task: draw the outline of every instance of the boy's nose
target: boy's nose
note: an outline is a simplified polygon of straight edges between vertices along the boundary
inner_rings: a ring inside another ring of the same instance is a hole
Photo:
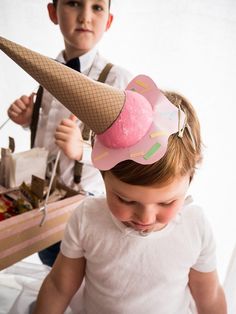
[[[80,12],[79,16],[78,17],[80,23],[89,23],[91,20],[92,16],[92,12],[90,7],[86,5],[84,5],[84,6]]]

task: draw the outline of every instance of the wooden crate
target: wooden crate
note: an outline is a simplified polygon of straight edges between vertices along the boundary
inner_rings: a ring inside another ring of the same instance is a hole
[[[45,248],[61,240],[62,238],[65,226],[71,214],[85,196],[83,195],[77,195],[47,205],[47,216],[44,223],[41,227],[40,224],[42,217],[42,213],[37,209],[15,216],[0,222],[0,270],[5,268],[28,256]]]

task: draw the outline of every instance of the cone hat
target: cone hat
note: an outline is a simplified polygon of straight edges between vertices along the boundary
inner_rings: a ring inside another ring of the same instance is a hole
[[[102,133],[110,127],[117,118],[122,110],[125,102],[125,92],[110,86],[92,80],[84,75],[77,72],[49,58],[24,47],[0,36],[0,49],[22,68],[40,84],[46,89],[76,116],[93,130],[97,134]]]

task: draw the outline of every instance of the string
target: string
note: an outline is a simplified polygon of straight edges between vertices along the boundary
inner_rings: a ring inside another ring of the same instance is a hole
[[[0,131],[10,120],[10,118],[8,118],[0,127]]]
[[[44,203],[44,205],[38,210],[43,212],[43,216],[40,222],[40,226],[42,226],[44,223],[46,219],[47,213],[47,206],[48,200],[50,193],[52,185],[56,172],[57,167],[61,153],[61,150],[59,150],[56,157],[55,163],[53,167],[52,174],[50,180],[49,185],[46,196]]]

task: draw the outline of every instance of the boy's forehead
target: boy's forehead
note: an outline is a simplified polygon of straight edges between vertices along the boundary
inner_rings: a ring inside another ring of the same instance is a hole
[[[88,1],[99,2],[97,3],[101,2],[102,4],[102,2],[107,3],[108,3],[108,4],[110,8],[111,0],[78,0],[78,2],[83,2]],[[57,5],[57,3],[61,1],[62,2],[65,0],[52,0],[53,4],[56,5]]]

